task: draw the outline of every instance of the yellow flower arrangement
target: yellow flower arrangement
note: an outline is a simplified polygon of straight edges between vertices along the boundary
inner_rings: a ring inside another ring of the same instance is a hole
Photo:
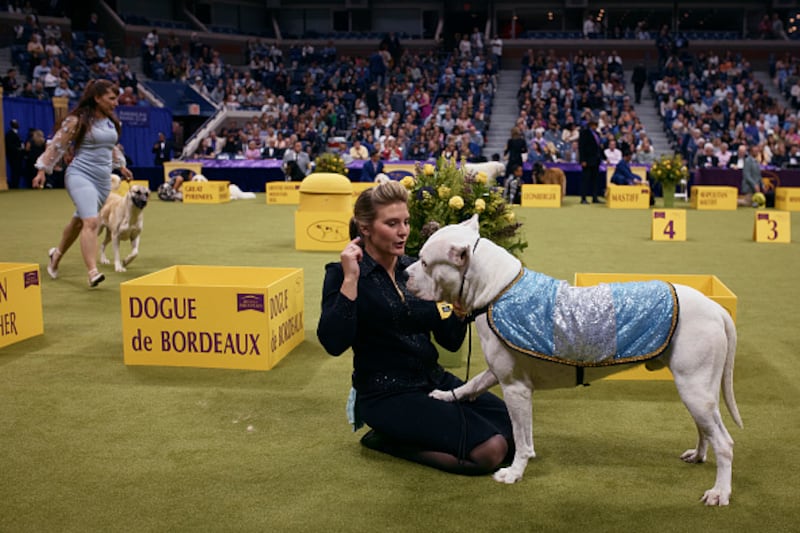
[[[463,163],[459,166],[451,160],[440,159],[436,165],[418,163],[415,167],[415,177],[407,176],[401,182],[409,191],[410,233],[405,252],[412,256],[417,256],[421,247],[430,235],[441,227],[467,220],[475,213],[479,214],[480,234],[518,256],[528,245],[520,231],[521,224],[516,221],[511,207],[503,200],[501,188],[489,183],[486,174],[462,171]]]
[[[346,176],[348,175],[348,171],[343,159],[340,155],[329,152],[325,152],[317,157],[315,160],[314,172],[327,173],[334,173]]]
[[[650,179],[654,182],[669,186],[673,186],[684,179],[688,179],[689,174],[688,169],[681,155],[677,153],[673,155],[665,154],[650,167]]]

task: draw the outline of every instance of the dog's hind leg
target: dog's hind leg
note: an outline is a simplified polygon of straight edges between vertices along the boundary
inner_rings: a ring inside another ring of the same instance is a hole
[[[131,240],[132,249],[128,256],[123,260],[123,266],[127,267],[138,255],[139,251],[139,247],[140,235],[138,235]]]
[[[679,323],[668,354],[670,368],[680,396],[695,422],[698,433],[697,447],[685,451],[680,457],[686,462],[697,463],[705,460],[709,444],[713,449],[717,464],[715,485],[704,493],[702,500],[708,506],[727,506],[730,501],[734,442],[723,421],[720,410],[720,386],[726,381],[726,399],[735,422],[741,426],[741,420],[733,398],[732,383],[732,368],[736,341],[735,332],[727,331],[733,326],[729,316],[720,306],[693,289],[681,286],[676,286],[681,304]]]
[[[722,420],[717,401],[712,396],[704,397],[697,397],[691,394],[689,398],[680,395],[695,421],[698,431],[698,443],[696,448],[687,450],[680,456],[684,461],[692,463],[703,462],[706,457],[707,449],[709,442],[713,448],[717,464],[716,480],[714,486],[703,494],[702,501],[708,506],[721,506],[728,505],[731,493],[732,466],[733,454],[733,441]]]
[[[106,247],[111,240],[111,229],[105,226],[101,226],[99,233],[102,233],[102,230],[105,228],[106,233],[103,241],[100,247],[100,256],[101,254],[100,260],[101,264],[110,264],[110,260],[107,258],[105,250],[106,250]]]

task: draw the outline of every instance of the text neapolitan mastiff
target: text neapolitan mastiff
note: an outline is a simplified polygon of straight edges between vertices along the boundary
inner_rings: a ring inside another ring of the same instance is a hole
[[[577,287],[522,268],[520,260],[479,234],[476,216],[460,224],[443,227],[430,237],[421,250],[420,259],[408,268],[409,288],[422,299],[457,302],[465,312],[477,314],[476,324],[489,369],[453,391],[433,391],[431,395],[446,402],[473,398],[499,382],[512,420],[516,451],[512,464],[493,474],[497,482],[514,483],[522,477],[529,459],[534,457],[531,396],[533,390],[575,385],[576,373],[588,382],[629,368],[631,363],[648,361],[648,369],[668,365],[681,398],[696,423],[699,436],[696,447],[681,454],[683,461],[697,463],[705,461],[709,444],[713,447],[717,462],[716,482],[701,498],[706,505],[728,505],[731,492],[733,441],[723,422],[719,407],[720,386],[727,406],[736,424],[743,427],[733,393],[733,375],[736,335],[733,320],[723,308],[692,287],[656,282],[602,284],[594,287]]]

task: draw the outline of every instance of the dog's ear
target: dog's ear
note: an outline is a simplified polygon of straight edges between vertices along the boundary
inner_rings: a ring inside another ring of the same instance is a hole
[[[479,218],[476,212],[471,218],[460,223],[460,225],[464,226],[476,232],[480,231],[479,230]]]
[[[448,252],[448,260],[454,265],[458,267],[462,267],[468,263],[469,259],[470,247],[469,243],[464,245],[452,245]]]

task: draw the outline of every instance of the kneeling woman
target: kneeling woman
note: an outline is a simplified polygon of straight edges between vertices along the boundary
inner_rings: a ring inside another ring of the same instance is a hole
[[[431,340],[431,333],[440,345],[453,350],[459,348],[465,337],[466,323],[442,306],[418,299],[407,290],[404,269],[414,261],[404,254],[409,228],[408,191],[397,182],[391,181],[364,191],[357,200],[351,225],[351,241],[340,254],[341,262],[327,264],[322,297],[322,311],[317,332],[320,342],[331,355],[337,356],[352,347],[354,355],[353,387],[355,391],[354,415],[373,429],[360,440],[365,446],[406,459],[458,474],[475,475],[491,473],[511,454],[512,432],[510,419],[503,401],[488,392],[470,402],[443,402],[427,396],[434,389],[450,390],[464,383],[438,365],[438,353]]]

